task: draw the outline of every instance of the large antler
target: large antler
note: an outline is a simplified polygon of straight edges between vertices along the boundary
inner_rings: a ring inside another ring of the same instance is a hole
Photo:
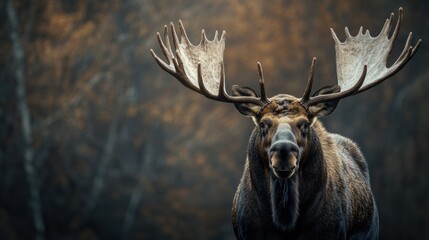
[[[403,50],[397,60],[389,67],[386,66],[388,57],[392,49],[394,43],[398,35],[400,26],[403,18],[403,9],[399,7],[399,17],[392,35],[389,39],[389,33],[391,29],[394,14],[392,13],[389,19],[387,19],[380,33],[377,37],[372,37],[368,29],[363,35],[363,28],[361,27],[358,34],[352,37],[347,27],[345,28],[346,38],[345,42],[340,42],[334,31],[330,28],[335,43],[337,72],[338,84],[341,88],[341,92],[337,93],[309,97],[311,90],[313,80],[315,64],[315,58],[313,61],[307,86],[301,101],[304,106],[307,107],[323,102],[338,100],[367,90],[382,82],[397,73],[414,55],[421,43],[420,38],[414,47],[410,45],[412,33],[410,32]]]
[[[158,41],[162,51],[167,59],[167,63],[157,56],[151,48],[152,55],[159,65],[162,68],[180,81],[186,87],[201,94],[210,99],[223,102],[238,103],[252,103],[261,106],[266,105],[269,101],[265,94],[264,79],[261,64],[258,62],[258,67],[260,79],[259,81],[261,93],[261,97],[230,96],[225,89],[225,75],[223,61],[223,55],[225,47],[225,32],[224,30],[219,41],[217,30],[213,40],[209,41],[206,37],[204,30],[202,30],[201,42],[196,46],[191,44],[186,34],[185,29],[181,21],[179,21],[180,33],[180,41],[173,23],[170,23],[175,51],[171,49],[167,25],[164,28],[164,42],[158,32],[157,34]]]

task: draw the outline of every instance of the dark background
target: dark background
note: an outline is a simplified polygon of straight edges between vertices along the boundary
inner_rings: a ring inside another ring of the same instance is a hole
[[[7,0],[0,3],[0,239],[234,239],[229,216],[232,199],[243,169],[246,145],[254,123],[239,114],[232,105],[213,102],[187,89],[157,66],[149,53],[150,47],[160,53],[155,36],[168,22],[182,20],[193,43],[199,43],[201,28],[205,29],[211,39],[215,29],[227,31],[225,62],[228,87],[234,84],[257,86],[257,60],[263,64],[268,94],[287,93],[300,96],[303,92],[312,57],[318,57],[315,88],[335,83],[335,52],[329,29],[334,27],[340,39],[344,39],[343,27],[348,26],[354,35],[362,24],[376,36],[391,12],[396,13],[401,5],[404,9],[404,22],[389,64],[400,53],[410,30],[414,33],[413,42],[422,37],[423,43],[416,55],[401,72],[374,89],[341,102],[335,113],[323,120],[328,130],[351,138],[359,144],[370,166],[372,188],[379,208],[381,239],[429,239],[429,73],[427,69],[429,33],[429,2],[423,0],[331,1],[290,0],[256,1],[233,0],[193,1],[140,0],[120,1],[107,0],[54,1]]]

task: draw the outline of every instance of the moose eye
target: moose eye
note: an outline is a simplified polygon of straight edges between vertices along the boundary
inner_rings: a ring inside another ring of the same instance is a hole
[[[263,136],[266,136],[268,131],[268,128],[264,122],[260,122],[259,125],[261,132]]]
[[[302,134],[305,134],[303,135],[307,134],[310,126],[311,125],[307,122],[306,122],[302,124],[301,127]]]
[[[271,125],[271,121],[270,121],[267,119],[264,120],[260,122],[259,121],[259,126],[261,130],[263,136],[266,136]]]

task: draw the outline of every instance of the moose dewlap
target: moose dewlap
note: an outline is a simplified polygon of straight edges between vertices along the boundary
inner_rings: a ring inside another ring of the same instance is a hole
[[[421,39],[412,47],[410,33],[402,52],[392,66],[387,67],[386,62],[398,35],[404,12],[400,7],[398,21],[391,35],[393,13],[387,21],[377,37],[370,36],[368,29],[364,34],[361,27],[357,36],[351,36],[346,27],[346,40],[342,43],[331,28],[335,44],[338,85],[324,87],[311,95],[316,62],[313,58],[307,85],[301,99],[284,93],[270,98],[266,96],[262,67],[258,62],[260,94],[250,88],[234,85],[232,89],[233,95],[229,95],[225,89],[225,74],[223,62],[223,55],[225,47],[225,31],[219,39],[217,32],[212,42],[207,39],[203,29],[201,42],[196,46],[191,44],[186,34],[183,24],[179,21],[180,33],[178,37],[174,24],[170,24],[172,34],[174,50],[171,45],[167,25],[163,38],[157,34],[159,44],[167,61],[162,60],[151,50],[152,55],[160,67],[175,77],[186,87],[210,99],[222,102],[233,103],[241,114],[251,117],[256,124],[249,141],[246,161],[242,177],[233,201],[232,220],[235,235],[239,239],[378,239],[378,216],[377,209],[370,185],[367,163],[357,145],[349,139],[326,131],[317,117],[326,116],[334,111],[340,100],[372,88],[396,73],[412,58],[420,44]]]

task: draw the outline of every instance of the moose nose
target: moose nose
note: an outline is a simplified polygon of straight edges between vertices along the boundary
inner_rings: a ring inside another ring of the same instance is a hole
[[[297,155],[299,151],[299,148],[294,142],[286,140],[281,140],[283,141],[278,141],[272,144],[270,148],[271,155],[272,154],[277,154],[279,158],[285,158],[289,156],[289,154],[295,154]]]
[[[295,136],[294,136],[290,127],[288,124],[284,124],[279,126],[272,140],[272,144],[270,148],[270,152],[276,152],[282,155],[293,153],[297,154],[299,151],[299,147],[297,146]]]
[[[270,152],[270,159],[271,165],[276,175],[278,175],[281,177],[290,177],[296,169],[298,162],[299,148],[297,144],[296,145],[296,140],[289,125],[280,125],[277,130],[277,131],[272,140],[272,143],[269,150]]]

